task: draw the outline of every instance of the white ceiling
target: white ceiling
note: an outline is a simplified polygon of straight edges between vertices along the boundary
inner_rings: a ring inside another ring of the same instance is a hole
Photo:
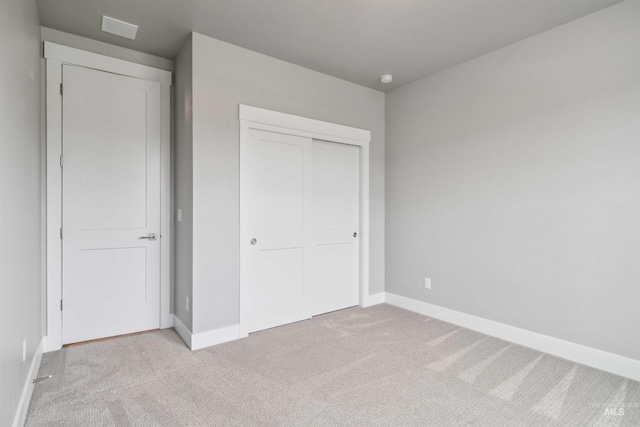
[[[378,90],[388,90],[437,72],[617,3],[622,0],[37,0],[43,26],[172,59],[193,31]],[[132,41],[101,32],[102,14],[140,26],[137,39]],[[384,73],[394,74],[394,83],[387,85],[380,84],[377,79]]]

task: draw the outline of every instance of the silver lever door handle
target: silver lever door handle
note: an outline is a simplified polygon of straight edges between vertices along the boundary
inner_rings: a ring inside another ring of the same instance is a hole
[[[146,239],[151,241],[152,240],[157,240],[157,237],[155,233],[149,233],[148,236],[142,236],[138,238],[141,239]]]

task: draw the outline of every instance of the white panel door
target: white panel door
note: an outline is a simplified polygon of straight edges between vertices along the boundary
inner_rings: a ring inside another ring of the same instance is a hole
[[[241,284],[243,303],[247,305],[246,330],[252,332],[309,318],[314,315],[358,305],[359,296],[359,218],[360,182],[359,147],[313,140],[309,138],[253,129],[249,129],[242,152],[241,165]]]
[[[247,181],[242,201],[246,227],[242,234],[241,249],[244,261],[241,279],[248,285],[249,310],[248,333],[305,319],[311,316],[305,294],[305,278],[309,275],[310,248],[309,241],[310,231],[305,219],[309,214],[310,204],[306,202],[310,189],[310,171],[311,139],[251,129],[249,135],[247,151],[243,163],[244,177]]]
[[[359,300],[359,260],[360,230],[359,223],[360,211],[359,206],[360,182],[359,147],[355,146],[314,140],[312,147],[312,190],[311,199],[312,207],[309,220],[312,230],[312,273],[309,277],[308,295],[312,316],[357,305]]]
[[[158,328],[160,317],[160,121],[160,87],[159,83],[83,68],[64,65],[63,73],[63,343],[70,343]]]

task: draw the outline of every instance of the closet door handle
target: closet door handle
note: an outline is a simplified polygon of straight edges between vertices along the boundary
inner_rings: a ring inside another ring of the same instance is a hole
[[[253,238],[253,240],[252,238],[250,242],[251,244],[252,245],[256,245],[257,243],[257,239]]]

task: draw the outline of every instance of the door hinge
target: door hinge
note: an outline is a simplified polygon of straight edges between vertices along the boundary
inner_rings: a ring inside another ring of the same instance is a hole
[[[63,85],[64,84],[60,83],[60,95],[63,95]]]
[[[64,310],[63,309],[63,302],[61,298],[60,303],[60,311]]]
[[[60,159],[60,165],[61,169],[63,166],[63,162],[64,164],[63,160],[63,156],[61,154]]]
[[[61,226],[60,231],[60,239],[64,238],[63,237],[63,230]]]

